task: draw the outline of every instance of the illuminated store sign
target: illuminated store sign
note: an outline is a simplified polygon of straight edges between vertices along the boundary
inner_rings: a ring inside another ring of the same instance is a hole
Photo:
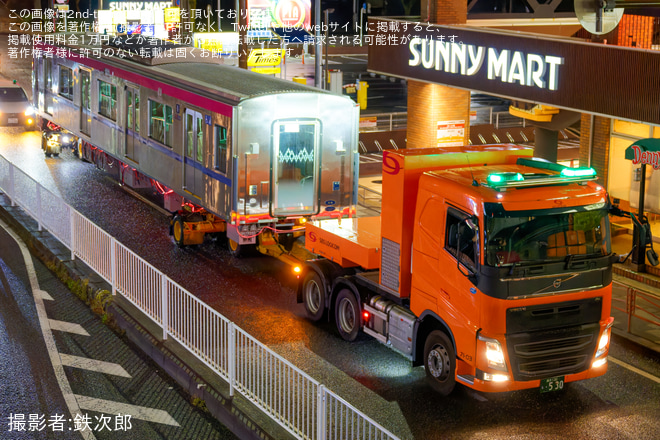
[[[247,0],[247,7],[249,12],[248,17],[248,22],[250,29],[267,29],[272,27],[285,28],[289,28],[300,27],[308,29],[311,24],[311,0]]]
[[[473,76],[480,72],[482,68],[486,70],[486,77],[490,80],[499,79],[503,82],[517,84],[544,89],[558,90],[559,68],[565,62],[562,57],[547,55],[543,56],[520,51],[500,50],[495,48],[413,37],[408,44],[411,58],[407,63],[412,67],[420,66],[426,69],[467,76]]]
[[[660,169],[660,152],[656,151],[646,151],[641,148],[637,145],[632,145],[631,147],[634,153],[634,157],[632,160],[633,165],[644,164],[651,165],[655,170]]]
[[[168,8],[172,6],[172,2],[168,1],[113,1],[108,4],[109,10],[133,11],[146,10],[162,10]]]
[[[476,27],[425,24],[371,16],[368,21],[368,70],[373,73],[463,89],[546,106],[660,125],[660,82],[657,77],[660,70],[660,51],[644,50],[553,36]]]

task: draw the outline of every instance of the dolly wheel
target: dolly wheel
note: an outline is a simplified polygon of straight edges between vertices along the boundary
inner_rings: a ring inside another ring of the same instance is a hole
[[[173,233],[174,239],[176,243],[179,247],[185,247],[184,236],[184,219],[180,216],[176,216],[173,220]]]

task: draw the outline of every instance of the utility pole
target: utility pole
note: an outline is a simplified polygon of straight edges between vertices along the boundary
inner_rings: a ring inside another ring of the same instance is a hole
[[[315,13],[314,11],[315,19],[315,49],[314,53],[315,59],[315,65],[314,86],[318,88],[322,88],[321,81],[321,37],[320,31],[321,27],[321,0],[315,0]]]
[[[246,7],[246,0],[237,0],[237,19],[239,27],[239,45],[238,49],[239,53],[239,68],[248,69],[247,62],[249,52],[249,48],[247,42],[247,17],[248,13]]]

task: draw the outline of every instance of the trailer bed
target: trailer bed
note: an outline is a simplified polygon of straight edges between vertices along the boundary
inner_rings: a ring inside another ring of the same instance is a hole
[[[381,217],[363,217],[350,219],[337,219],[310,221],[306,225],[305,247],[312,252],[322,256],[344,267],[354,267],[359,266],[367,270],[380,268],[381,228]]]

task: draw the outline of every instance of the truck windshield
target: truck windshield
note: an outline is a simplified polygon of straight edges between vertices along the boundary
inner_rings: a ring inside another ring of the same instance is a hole
[[[584,208],[580,209],[572,208],[563,212],[555,210],[547,211],[526,211],[522,212],[502,211],[501,206],[497,215],[487,215],[485,233],[485,265],[496,267],[517,264],[537,264],[549,261],[603,256],[611,254],[608,211],[604,205],[593,209]]]

